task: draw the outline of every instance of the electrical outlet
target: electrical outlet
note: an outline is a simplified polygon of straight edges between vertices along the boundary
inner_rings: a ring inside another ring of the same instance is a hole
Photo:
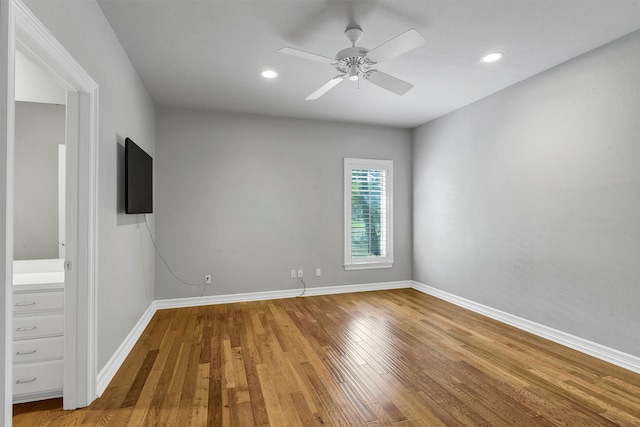
[[[297,276],[298,278],[302,278],[303,276],[303,271],[304,270],[301,269],[297,270]]]
[[[211,284],[212,282],[212,280],[211,275],[206,275],[205,274],[204,279],[205,284]]]
[[[321,268],[316,268],[316,272],[315,273],[316,277],[320,277],[321,275]]]
[[[294,279],[297,278],[297,271],[294,269],[293,268],[290,272],[290,278]]]

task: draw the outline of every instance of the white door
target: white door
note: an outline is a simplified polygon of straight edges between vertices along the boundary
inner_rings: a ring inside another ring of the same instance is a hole
[[[65,218],[66,188],[66,145],[60,143],[58,153],[58,229],[59,227],[58,236],[59,259],[65,259]]]

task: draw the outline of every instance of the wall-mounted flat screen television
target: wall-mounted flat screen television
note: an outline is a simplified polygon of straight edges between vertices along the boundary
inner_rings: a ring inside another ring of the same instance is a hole
[[[125,142],[125,209],[127,214],[144,214],[153,212],[153,161],[152,157],[130,139],[126,137]]]

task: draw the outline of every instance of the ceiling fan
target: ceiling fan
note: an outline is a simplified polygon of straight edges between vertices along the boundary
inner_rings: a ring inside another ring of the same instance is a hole
[[[345,35],[353,46],[342,50],[336,54],[335,58],[328,57],[288,47],[280,48],[279,52],[332,65],[341,73],[308,96],[306,100],[316,100],[346,79],[356,81],[362,78],[376,85],[399,95],[403,95],[414,86],[407,82],[373,68],[375,65],[414,49],[424,44],[426,40],[417,30],[411,29],[371,50],[356,46],[362,35],[362,29],[356,25],[351,25],[346,28]]]

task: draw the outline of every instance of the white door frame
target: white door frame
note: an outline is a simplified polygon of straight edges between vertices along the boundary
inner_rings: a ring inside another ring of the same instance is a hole
[[[6,116],[0,123],[6,127],[6,150],[0,154],[0,161],[6,162],[6,176],[0,178],[0,185],[4,185],[6,211],[0,214],[6,228],[0,233],[5,235],[5,264],[0,270],[5,276],[5,291],[2,299],[5,306],[4,329],[5,362],[4,367],[4,425],[10,425],[12,396],[12,354],[10,350],[12,335],[12,308],[13,216],[13,185],[15,53],[17,49],[54,79],[67,93],[67,180],[66,263],[71,265],[65,276],[65,329],[63,405],[66,410],[89,405],[97,396],[96,380],[97,374],[97,218],[98,162],[98,86],[56,39],[20,0],[9,0],[0,12],[4,14],[0,27],[6,26],[6,31],[0,32],[0,41],[7,44]]]

